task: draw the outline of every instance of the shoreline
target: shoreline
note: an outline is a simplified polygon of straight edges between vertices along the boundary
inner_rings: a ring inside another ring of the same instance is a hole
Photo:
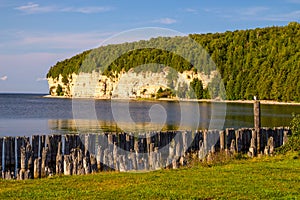
[[[115,100],[126,101],[124,100],[135,101],[168,101],[173,102],[177,101],[190,102],[194,102],[213,103],[239,103],[252,104],[256,101],[254,100],[224,100],[204,99],[185,99],[173,98],[175,99],[167,98],[154,99],[138,98],[127,98],[129,99],[121,98],[112,98]],[[258,100],[261,104],[268,105],[291,105],[300,106],[300,102],[281,102],[270,100]],[[61,96],[56,96],[46,95],[42,97],[45,98],[49,98],[68,99],[85,99],[104,100],[111,100],[111,98],[97,98],[79,97],[75,98],[71,97]]]

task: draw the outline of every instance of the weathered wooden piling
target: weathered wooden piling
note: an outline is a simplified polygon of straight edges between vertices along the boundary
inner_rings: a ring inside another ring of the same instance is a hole
[[[1,149],[0,156],[0,172],[4,171],[5,163],[5,159],[4,161],[5,155],[5,154],[4,139],[2,138],[0,138],[0,151]]]
[[[234,138],[231,142],[230,148],[230,152],[233,154],[236,153],[236,146]]]
[[[234,140],[235,140],[236,132],[235,134],[235,129],[231,128],[226,128],[226,138],[225,140],[226,144],[225,145],[226,149],[230,150],[231,144],[233,139]]]
[[[220,135],[220,151],[224,151],[225,149],[225,133],[222,129],[219,133]]]
[[[41,158],[39,157],[38,159],[37,157],[34,161],[34,178],[36,179],[37,178],[41,178]]]
[[[26,169],[26,163],[27,165],[26,161],[27,163],[26,156],[26,152],[25,147],[22,146],[20,149],[21,155],[20,159],[21,159],[20,169],[19,174],[19,178],[20,180],[24,180],[24,177]]]
[[[261,128],[257,130],[254,128],[248,128],[219,130],[189,131],[174,131],[143,133],[139,134],[127,133],[114,133],[90,134],[82,136],[69,134],[62,137],[61,135],[40,135],[28,137],[6,137],[0,138],[0,167],[2,174],[2,178],[9,179],[15,178],[21,180],[31,178],[37,178],[46,177],[54,174],[61,175],[76,175],[94,173],[100,171],[116,170],[120,171],[143,170],[155,170],[163,167],[176,168],[187,164],[189,155],[194,154],[198,154],[199,160],[206,160],[212,163],[215,159],[214,154],[220,151],[225,151],[225,157],[239,152],[246,153],[251,157],[255,156],[259,153],[271,155],[274,153],[274,148],[278,147],[286,143],[290,130],[283,127],[276,128]]]
[[[261,118],[260,105],[260,101],[256,101],[258,100],[254,101],[254,128],[255,130],[259,130],[261,126]]]
[[[63,173],[63,162],[62,147],[62,142],[59,142],[58,144],[58,148],[56,158],[56,174],[58,175],[62,175]]]
[[[287,143],[288,141],[288,131],[286,130],[284,130],[283,141],[283,145]]]

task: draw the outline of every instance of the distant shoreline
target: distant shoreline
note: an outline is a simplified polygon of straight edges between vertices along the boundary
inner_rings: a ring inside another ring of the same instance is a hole
[[[239,103],[252,104],[256,101],[254,100],[223,100],[203,99],[183,99],[175,98],[177,99],[165,98],[156,99],[136,98],[131,98],[127,99],[121,98],[113,98],[114,100],[118,100],[123,101],[121,100],[140,101],[172,101],[195,102],[201,102],[206,103],[204,102],[211,103]],[[300,106],[300,102],[281,102],[270,100],[259,100],[261,104],[270,105],[293,105]],[[74,99],[71,97],[45,95],[44,98],[52,98],[69,99]],[[81,97],[77,98],[73,98],[76,99],[86,99],[105,100],[111,100],[108,98],[90,98]]]

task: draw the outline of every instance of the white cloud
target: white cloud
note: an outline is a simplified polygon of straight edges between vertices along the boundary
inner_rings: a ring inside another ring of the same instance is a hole
[[[214,8],[208,8],[204,9],[205,12],[212,13],[218,15],[222,17],[230,18],[245,17],[249,17],[258,16],[265,13],[268,9],[269,10],[271,9],[267,7],[250,7],[248,8],[232,8],[228,9]]]
[[[89,7],[67,7],[47,6],[42,6],[36,3],[33,3],[31,2],[24,5],[16,7],[15,6],[15,10],[18,10],[24,13],[29,14],[45,13],[54,12],[72,12],[86,14],[99,13],[111,11],[115,8],[107,6]]]
[[[6,81],[8,77],[6,76],[2,76],[4,77],[0,77],[1,82],[2,81]]]
[[[17,7],[16,9],[21,10],[33,10],[39,8],[39,5],[38,4],[30,3],[32,2],[28,3],[27,5]]]
[[[97,13],[106,12],[113,10],[113,8],[111,7],[83,7],[81,8],[74,8],[70,9],[70,12],[77,12],[85,14]]]
[[[30,2],[25,5],[19,6],[15,8],[15,9],[23,12],[28,14],[41,13],[45,13],[55,11],[55,8],[53,7],[45,6],[41,6],[38,4]]]
[[[173,24],[177,22],[177,20],[170,18],[162,18],[160,19],[152,21],[154,22],[168,25],[170,24]]]
[[[187,8],[183,10],[186,12],[193,13],[197,13],[197,10],[192,8]]]
[[[246,9],[242,8],[228,9],[226,10],[217,8],[211,9],[204,9],[205,12],[213,13],[213,14],[218,16],[221,17],[239,21],[243,20],[254,21],[299,21],[300,17],[300,10],[291,11],[287,12],[277,11],[273,9],[266,7],[251,7]]]
[[[37,77],[36,81],[46,81],[48,79],[46,78],[40,78],[42,77],[38,78]]]
[[[13,31],[8,31],[8,32],[0,34],[0,54],[2,51],[5,55],[9,52],[41,52],[56,53],[59,51],[66,52],[75,51],[81,51],[97,47],[107,38],[116,33],[112,32],[94,32],[72,33],[59,33],[37,32]],[[12,39],[8,40],[1,40],[1,38],[5,38],[9,36]]]
[[[300,10],[296,10],[298,11],[288,12],[290,13],[285,13],[274,15],[269,15],[262,18],[262,19],[270,21],[285,21],[289,22],[290,21],[299,21],[300,17]]]
[[[267,11],[268,10],[270,9],[267,7],[249,7],[251,8],[242,9],[237,12],[240,13],[242,15],[253,16],[258,15]]]

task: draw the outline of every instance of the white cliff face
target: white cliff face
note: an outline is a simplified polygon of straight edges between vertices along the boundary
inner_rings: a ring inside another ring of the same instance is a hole
[[[52,96],[60,96],[57,93],[57,88],[60,86],[62,88],[63,96],[64,96],[68,97],[70,93],[70,85],[68,84],[63,83],[62,79],[64,78],[60,75],[59,74],[59,78],[53,79],[52,77],[48,78],[47,77],[49,88],[49,94]],[[75,81],[77,76],[76,74],[72,74],[69,79],[69,81]]]
[[[58,79],[48,78],[50,96],[58,96],[57,89],[59,86],[63,89],[61,95],[66,97],[85,98],[100,98],[104,99],[115,98],[119,98],[123,99],[130,98],[153,98],[159,89],[160,88],[165,89],[170,87],[170,82],[172,82],[173,88],[175,90],[180,90],[182,85],[189,86],[191,81],[195,78],[202,80],[204,88],[206,88],[208,84],[216,74],[216,72],[212,72],[209,76],[202,73],[196,73],[193,71],[185,71],[182,73],[175,72],[177,74],[177,78],[170,79],[168,76],[171,70],[174,72],[174,70],[168,67],[166,67],[159,72],[144,71],[137,73],[132,69],[127,72],[116,73],[111,77],[105,76],[98,72],[73,74],[69,76],[68,83],[63,83],[63,77],[60,75]]]

